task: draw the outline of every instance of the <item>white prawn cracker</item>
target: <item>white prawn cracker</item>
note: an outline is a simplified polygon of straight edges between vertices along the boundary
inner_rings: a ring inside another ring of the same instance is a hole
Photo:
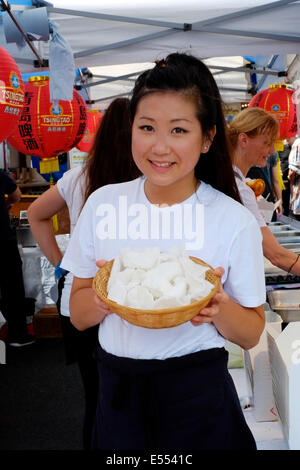
[[[205,279],[206,272],[211,268],[193,262],[189,257],[188,253],[178,248],[163,252],[157,247],[146,247],[144,248],[128,248],[121,251],[119,256],[115,258],[107,286],[107,298],[127,307],[149,310],[175,307],[187,305],[207,297],[214,287],[212,283]]]

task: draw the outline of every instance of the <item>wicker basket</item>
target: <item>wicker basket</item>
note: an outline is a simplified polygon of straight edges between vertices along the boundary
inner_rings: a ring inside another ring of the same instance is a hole
[[[98,270],[93,280],[93,289],[101,300],[115,313],[130,323],[142,327],[155,329],[173,327],[181,324],[190,320],[200,312],[209,302],[218,290],[220,281],[218,277],[211,266],[199,259],[194,257],[190,257],[194,262],[210,268],[205,274],[205,278],[214,285],[209,295],[199,301],[184,306],[160,309],[153,310],[137,309],[121,305],[107,298],[107,285],[114,259],[108,262]]]

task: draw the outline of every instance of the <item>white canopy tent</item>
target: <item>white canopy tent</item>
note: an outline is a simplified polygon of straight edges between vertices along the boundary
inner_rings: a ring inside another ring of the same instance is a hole
[[[70,44],[74,54],[76,68],[87,67],[96,75],[88,81],[91,99],[105,107],[112,97],[130,92],[135,73],[149,67],[149,63],[161,58],[174,51],[188,52],[204,59],[214,73],[225,102],[239,102],[249,100],[251,87],[250,74],[257,73],[257,83],[261,81],[265,84],[264,76],[271,77],[273,83],[281,83],[290,63],[299,52],[300,46],[299,22],[300,16],[300,2],[295,0],[268,1],[264,0],[186,0],[151,0],[144,2],[137,0],[112,0],[90,1],[62,0],[47,2],[31,1],[37,6],[47,5],[48,17],[57,23],[61,34]],[[3,28],[0,28],[0,42],[15,58],[22,72],[37,72],[32,63],[36,58],[32,51],[27,47],[20,51],[15,45],[6,43]],[[48,59],[48,43],[40,41],[32,41],[42,59]],[[250,65],[242,56],[259,56],[265,59],[264,65]],[[276,69],[274,57],[285,57],[284,68]]]
[[[144,2],[133,0],[121,0],[77,2],[72,0],[61,0],[53,3],[55,7],[47,9],[60,25],[62,34],[68,39],[72,47],[78,66],[106,65],[152,61],[158,59],[173,51],[184,50],[201,57],[259,55],[295,53],[299,52],[300,42],[299,26],[300,10],[300,2],[293,0],[270,1],[262,0],[209,1],[189,0],[151,0]],[[65,4],[69,9],[62,8]],[[78,4],[78,10],[73,8]]]
[[[88,80],[88,91],[90,99],[99,107],[105,109],[111,98],[117,95],[128,95],[132,88],[137,72],[153,67],[153,63],[148,63],[129,64],[95,67],[88,67],[94,76]],[[219,72],[215,77],[221,91],[224,102],[228,103],[239,103],[249,100],[250,96],[247,91],[250,87],[249,80],[245,73],[231,71],[226,73]],[[238,56],[226,57],[218,58],[217,63],[229,67],[236,68],[244,65],[245,61],[242,57]],[[208,66],[212,59],[205,60]],[[119,77],[125,77],[122,79]]]

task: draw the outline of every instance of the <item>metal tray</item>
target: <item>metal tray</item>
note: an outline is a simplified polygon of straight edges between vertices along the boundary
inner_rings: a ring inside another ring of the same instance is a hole
[[[275,232],[274,235],[277,238],[283,238],[299,237],[299,242],[300,240],[300,231],[293,229],[294,230],[287,231],[283,231]]]
[[[292,230],[293,231],[279,232],[273,234],[277,240],[280,244],[300,243],[300,231]]]
[[[282,243],[281,246],[282,246],[289,249],[289,250],[294,252],[296,253],[300,252],[300,240],[299,243],[286,243],[288,244]]]
[[[283,237],[281,238],[277,238],[277,240],[282,246],[282,244],[287,245],[286,248],[289,248],[288,245],[291,244],[299,243],[300,240],[299,237],[293,237],[289,238]]]
[[[273,234],[280,232],[293,231],[295,231],[295,229],[289,225],[278,225],[276,226],[272,226],[268,227]]]
[[[275,312],[279,314],[284,322],[289,322],[300,321],[300,289],[285,289],[283,290],[275,290],[267,292],[268,301],[271,309]]]

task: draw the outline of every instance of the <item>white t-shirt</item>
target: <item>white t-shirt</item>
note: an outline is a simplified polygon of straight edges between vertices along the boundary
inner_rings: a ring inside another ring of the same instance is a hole
[[[291,148],[288,159],[289,167],[289,169],[295,171],[299,176],[300,172],[300,140],[298,137],[294,142]]]
[[[254,192],[246,183],[246,180],[240,169],[234,165],[233,166],[235,177],[236,183],[238,188],[243,205],[253,214],[257,221],[260,227],[266,227],[266,222],[263,215],[259,209],[256,200]]]
[[[76,226],[61,265],[80,278],[91,278],[97,273],[96,260],[104,259],[109,260],[118,255],[121,249],[126,247],[159,246],[162,251],[175,245],[184,244],[190,255],[199,257],[214,267],[222,266],[225,272],[222,280],[226,291],[232,299],[247,307],[255,307],[265,302],[265,287],[261,232],[254,217],[242,205],[202,181],[196,193],[180,204],[159,209],[148,201],[144,191],[145,177],[140,177],[134,181],[102,187],[93,193],[87,201]],[[132,325],[115,314],[106,316],[99,328],[99,342],[105,351],[121,357],[148,359],[162,359],[189,354],[201,350],[224,346],[225,341],[213,324],[206,323],[196,328],[189,322],[172,328],[162,329],[149,329]],[[164,216],[164,224],[160,223]]]
[[[57,188],[61,196],[65,201],[68,208],[70,220],[70,237],[72,234],[75,226],[78,219],[83,202],[85,187],[85,178],[82,173],[82,167],[78,166],[64,173],[62,177],[57,182]],[[64,287],[62,293],[60,310],[62,315],[66,316],[70,316],[69,307],[69,301],[73,279],[72,273],[68,273],[65,278]]]

